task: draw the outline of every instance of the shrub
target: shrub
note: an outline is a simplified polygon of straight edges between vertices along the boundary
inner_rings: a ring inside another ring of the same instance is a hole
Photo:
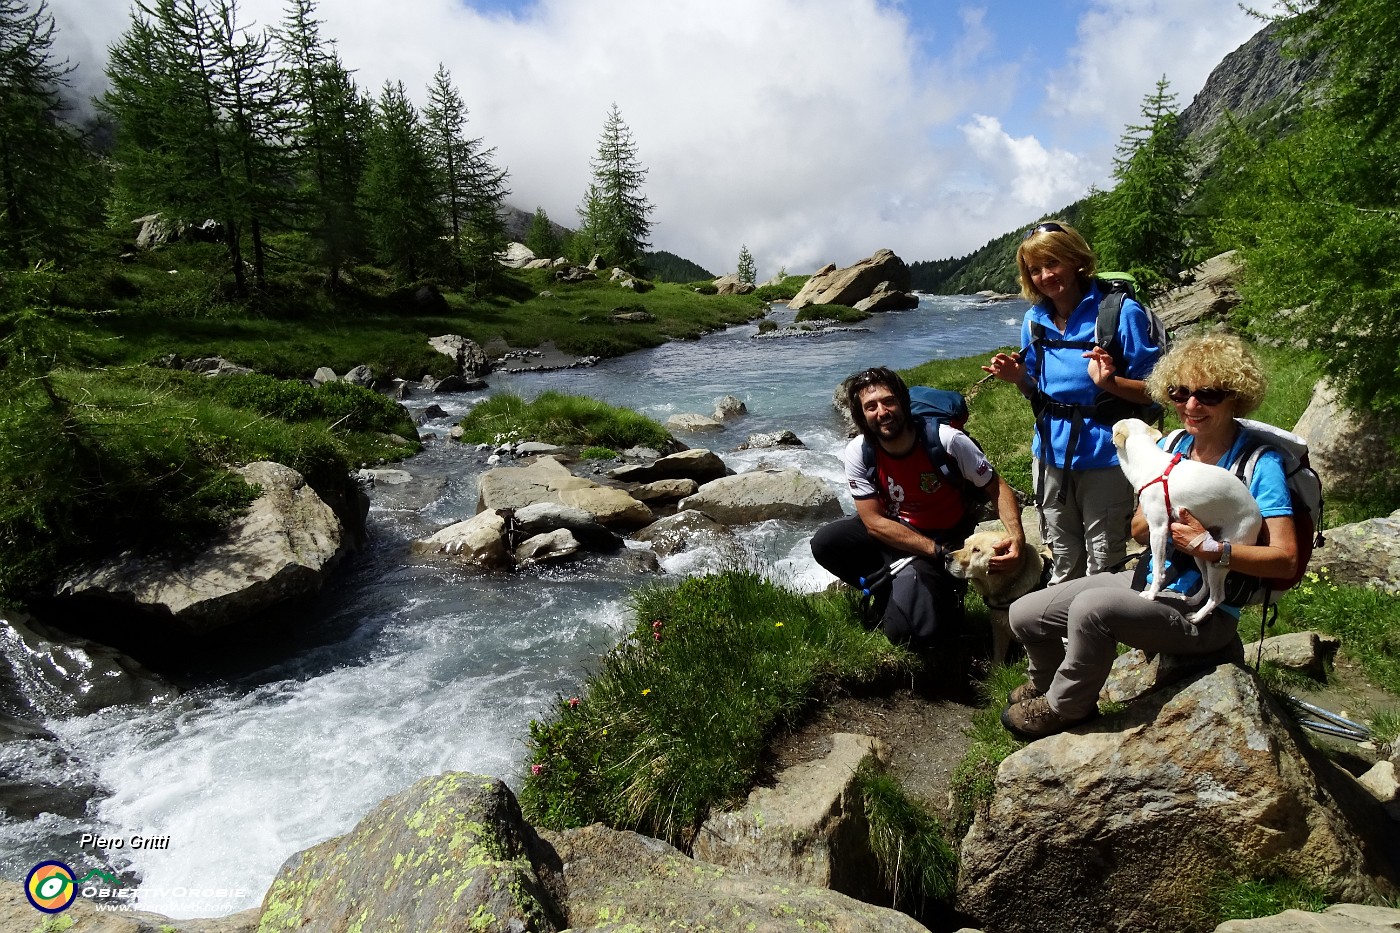
[[[759,322],[758,327],[758,333],[767,333],[776,330],[778,326],[777,322],[770,319],[766,319]]]
[[[691,286],[694,292],[703,295],[714,295],[718,294],[718,287],[712,282],[702,282]]]

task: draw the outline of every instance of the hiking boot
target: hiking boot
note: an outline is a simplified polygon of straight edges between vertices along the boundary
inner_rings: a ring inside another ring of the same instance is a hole
[[[1042,691],[1037,688],[1033,681],[1027,680],[1026,682],[1019,685],[1010,692],[1008,699],[1010,705],[1014,705],[1026,701],[1038,698],[1042,696]]]
[[[1061,732],[1073,726],[1091,719],[1093,714],[1077,719],[1069,719],[1061,716],[1050,707],[1048,700],[1044,695],[1009,705],[1001,712],[1001,722],[1008,731],[1019,738],[1029,741]]]

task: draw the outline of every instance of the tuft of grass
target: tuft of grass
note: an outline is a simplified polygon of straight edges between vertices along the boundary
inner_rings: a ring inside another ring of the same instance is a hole
[[[585,460],[602,460],[615,459],[618,455],[616,451],[608,447],[596,446],[592,446],[584,448],[580,453],[580,457]]]
[[[741,803],[754,781],[769,734],[791,721],[817,697],[840,686],[907,674],[917,663],[911,654],[861,626],[848,594],[798,594],[780,587],[752,571],[734,570],[684,581],[675,587],[649,586],[632,593],[636,624],[631,634],[603,659],[602,668],[589,678],[580,697],[559,698],[548,718],[530,723],[528,768],[519,798],[528,820],[556,830],[601,821],[614,828],[633,829],[686,847],[710,808]]]
[[[1025,681],[1025,664],[995,666],[979,688],[984,704],[973,716],[967,732],[971,740],[967,753],[954,771],[950,784],[951,807],[950,812],[952,838],[962,838],[967,834],[977,813],[989,804],[993,796],[996,773],[1002,761],[1023,745],[1001,725],[1000,713],[1006,704],[1010,691]]]
[[[623,450],[637,445],[661,449],[670,443],[670,436],[659,423],[636,412],[582,396],[546,390],[528,404],[519,395],[499,392],[477,406],[461,421],[463,443],[495,443],[500,437],[511,437],[560,445],[606,447]]]
[[[1309,882],[1285,877],[1269,878],[1228,883],[1211,892],[1209,900],[1216,913],[1216,923],[1239,919],[1243,920],[1274,916],[1287,910],[1294,909],[1319,913],[1332,903],[1324,891]]]
[[[834,321],[844,324],[858,323],[871,317],[869,312],[860,311],[848,306],[836,304],[809,305],[799,310],[794,317],[794,323],[814,321]]]
[[[857,773],[870,829],[871,846],[886,886],[894,895],[894,907],[919,916],[930,902],[951,906],[956,893],[958,858],[939,819],[908,796],[897,780],[867,762]]]
[[[793,299],[806,283],[811,276],[797,275],[784,277],[779,283],[761,285],[751,294],[764,302],[784,302]]]
[[[1281,631],[1318,630],[1340,637],[1350,658],[1358,662],[1371,682],[1393,695],[1400,695],[1400,600],[1377,589],[1333,583],[1325,572],[1308,572],[1300,583],[1281,597],[1278,618]],[[1253,618],[1254,638],[1258,634],[1256,610],[1242,612],[1242,629]]]

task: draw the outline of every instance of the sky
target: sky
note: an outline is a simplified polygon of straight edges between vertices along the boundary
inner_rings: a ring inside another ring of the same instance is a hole
[[[1084,196],[1092,185],[1111,188],[1114,147],[1163,75],[1184,110],[1219,61],[1264,26],[1231,0],[1006,0],[965,4],[938,0],[318,0],[316,16],[361,87],[376,92],[388,81],[402,81],[420,107],[439,63],[445,65],[469,110],[468,135],[481,138],[509,174],[509,203],[574,228],[608,110],[616,104],[648,173],[643,191],[652,206],[651,246],[691,259],[717,275],[734,271],[742,246],[753,254],[760,282],[777,273],[807,274],[827,263],[848,266],[886,247],[910,263],[965,255]],[[50,4],[58,29],[56,54],[78,67],[69,80],[85,99],[104,89],[107,49],[131,25],[132,7],[123,0],[60,0]],[[247,26],[276,26],[285,16],[286,0],[239,0],[240,17]]]

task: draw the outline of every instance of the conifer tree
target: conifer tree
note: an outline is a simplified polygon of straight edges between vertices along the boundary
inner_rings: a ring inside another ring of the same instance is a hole
[[[617,107],[614,103],[604,125],[596,157],[590,161],[593,178],[579,211],[582,223],[574,239],[574,249],[580,259],[592,258],[583,254],[599,254],[605,261],[635,272],[640,270],[644,251],[649,245],[651,204],[642,192],[647,173],[638,160],[636,144]]]
[[[261,226],[284,187],[276,151],[284,127],[274,61],[263,38],[240,27],[234,0],[218,0],[212,13],[193,0],[135,0],[132,24],[110,51],[108,73],[112,86],[100,103],[117,121],[117,181],[127,202],[146,212],[163,212],[174,221],[216,220],[221,229],[238,293],[248,291],[241,238],[251,229],[254,234],[255,273],[260,282],[263,276]]]
[[[543,207],[537,207],[527,231],[524,243],[538,258],[557,258],[561,253],[561,242],[559,236],[554,232],[553,225]]]
[[[500,208],[507,191],[505,184],[506,173],[492,164],[493,149],[484,148],[481,138],[469,139],[464,134],[468,112],[445,67],[441,63],[429,91],[429,102],[424,112],[426,134],[440,180],[442,204],[452,247],[452,261],[458,277],[467,279],[479,295],[494,279],[500,267],[496,258],[507,246]]]
[[[78,133],[62,119],[65,107],[58,95],[72,69],[53,58],[54,20],[44,0],[31,8],[25,0],[0,0],[0,262],[9,267],[25,267],[40,259],[66,256],[75,246],[78,231],[91,215],[94,201],[90,163],[82,149]]]
[[[426,132],[402,82],[386,83],[376,103],[374,123],[369,136],[368,158],[360,193],[360,203],[367,220],[371,243],[380,261],[395,268],[411,281],[437,266],[440,254],[439,239],[446,229],[441,219],[439,196],[440,190]]]
[[[756,278],[755,262],[746,245],[742,245],[738,260],[737,275],[741,282],[751,285],[755,284]]]
[[[291,0],[283,24],[276,34],[290,87],[293,119],[290,136],[298,189],[296,227],[307,230],[315,239],[327,271],[328,287],[335,289],[341,269],[357,255],[362,241],[356,198],[366,158],[366,142],[371,119],[370,104],[364,100],[331,44],[322,40],[313,0]]]
[[[1298,132],[1262,143],[1241,141],[1229,172],[1240,181],[1223,220],[1224,238],[1237,245],[1247,271],[1240,288],[1244,303],[1240,317],[1253,331],[1316,351],[1327,360],[1328,373],[1354,405],[1392,416],[1400,412],[1400,329],[1395,320],[1400,302],[1400,210],[1400,84],[1400,6],[1388,0],[1315,0],[1282,4],[1280,37],[1303,53],[1319,55],[1325,67],[1315,105],[1300,112]]]
[[[1164,75],[1142,102],[1143,124],[1128,126],[1119,144],[1114,173],[1118,185],[1093,200],[1094,243],[1103,267],[1131,272],[1149,296],[1172,286],[1181,272],[1190,266],[1191,220],[1186,211],[1193,160],[1189,145],[1181,134],[1175,105],[1176,95],[1169,92],[1169,83]]]

